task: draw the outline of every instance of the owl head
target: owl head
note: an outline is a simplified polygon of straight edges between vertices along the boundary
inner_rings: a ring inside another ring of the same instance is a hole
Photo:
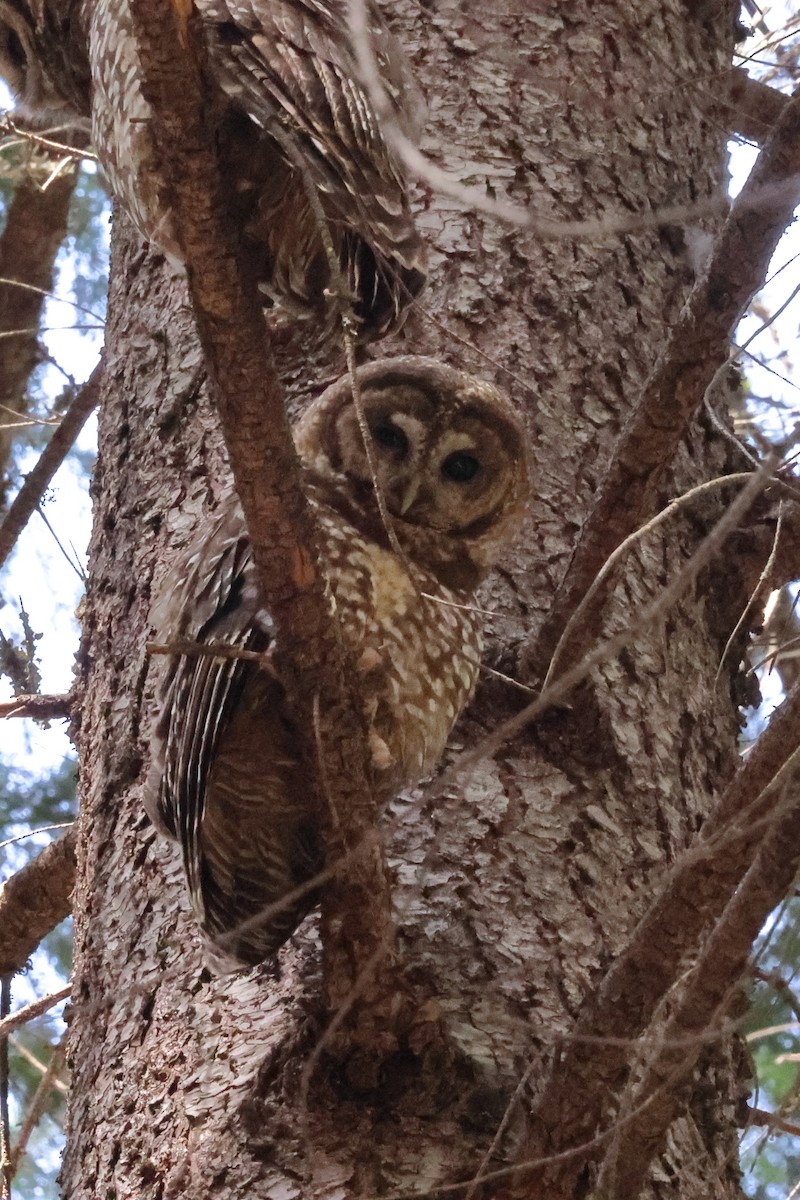
[[[366,429],[362,429],[349,377],[343,377],[324,392],[299,421],[295,440],[302,459],[330,493],[331,484],[352,520],[355,511],[374,537],[380,537],[380,517],[370,461],[396,537],[412,559],[433,570],[446,585],[471,591],[495,563],[515,533],[530,494],[528,439],[520,415],[507,395],[489,383],[433,359],[410,356],[376,361],[358,369],[356,376]],[[366,452],[365,435],[369,437],[371,456]]]

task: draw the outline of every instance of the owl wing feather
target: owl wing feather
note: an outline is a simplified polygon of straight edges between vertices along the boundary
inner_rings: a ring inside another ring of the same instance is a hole
[[[172,656],[159,688],[159,718],[155,724],[153,758],[145,790],[145,805],[155,825],[186,846],[196,845],[202,825],[209,772],[216,759],[220,739],[243,694],[249,674],[254,672],[253,664],[241,658],[186,652]],[[241,521],[234,523],[227,513],[210,535],[202,538],[186,559],[183,587],[166,591],[153,606],[150,620],[172,640],[196,642],[199,649],[216,644],[246,650],[267,650],[271,635],[253,595],[247,603],[247,594],[255,585],[245,588],[246,570],[250,563],[250,552]],[[187,871],[196,885],[196,864],[191,864],[187,855]]]
[[[348,30],[347,0],[195,0],[206,31],[211,73],[223,98],[216,131],[224,175],[229,178],[232,219],[243,234],[251,269],[262,289],[292,311],[326,313],[331,271],[324,250],[317,213],[305,190],[309,181],[319,197],[363,337],[379,337],[397,324],[424,283],[424,249],[411,217],[404,169],[388,143],[360,77]],[[91,117],[94,144],[112,191],[143,235],[178,263],[183,256],[176,215],[159,180],[160,162],[151,127],[151,109],[141,91],[141,63],[127,0],[43,0],[38,4],[5,0],[0,6],[0,69],[27,112],[39,119]],[[369,34],[395,119],[413,140],[418,136],[423,105],[400,48],[373,1],[368,0]],[[320,332],[331,333],[333,319]]]
[[[283,688],[268,667],[243,658],[189,652],[174,654],[161,680],[158,697],[159,715],[153,726],[153,758],[145,789],[145,806],[156,826],[180,842],[189,893],[202,930],[208,936],[211,960],[222,969],[258,962],[277,950],[317,900],[312,888],[282,904],[283,898],[320,870],[321,843],[297,780],[296,739],[283,711]],[[218,646],[268,652],[273,633],[260,601],[248,537],[240,509],[233,503],[209,534],[205,531],[184,560],[182,587],[165,591],[153,607],[151,619],[170,639],[196,642],[200,648]]]
[[[377,329],[389,325],[424,284],[422,244],[411,217],[403,174],[386,142],[369,99],[358,80],[355,63],[347,47],[345,5],[276,0],[267,5],[220,0],[206,0],[198,5],[210,23],[208,29],[209,54],[215,78],[227,96],[284,148],[289,141],[300,154],[309,177],[318,190],[346,273],[351,277],[358,299],[356,313]],[[391,33],[373,13],[379,55],[393,81],[388,85],[400,124],[413,125],[417,100],[404,105],[405,93],[413,90],[408,75],[404,75]],[[303,219],[312,226],[301,240],[307,244],[320,243],[315,218],[309,207]],[[296,178],[286,203],[303,207],[302,186]],[[288,290],[301,288],[295,271]],[[279,259],[283,248],[276,240],[275,257]]]

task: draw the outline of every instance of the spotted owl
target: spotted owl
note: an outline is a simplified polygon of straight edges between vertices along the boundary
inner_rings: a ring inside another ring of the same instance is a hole
[[[378,337],[399,324],[424,283],[423,250],[410,212],[406,179],[401,164],[388,145],[367,93],[360,83],[348,32],[347,0],[193,0],[205,31],[221,164],[247,260],[264,293],[296,312],[326,315],[331,272],[298,161],[298,156],[322,206],[362,338]],[[0,0],[0,72],[16,94],[21,112],[44,122],[91,118],[94,145],[113,193],[144,236],[178,261],[181,254],[173,215],[157,184],[157,158],[150,130],[150,110],[141,93],[139,60],[127,0]],[[411,138],[417,137],[423,106],[401,50],[373,3],[369,9],[369,32],[396,123]]]
[[[379,797],[387,798],[431,773],[441,758],[452,727],[473,692],[480,664],[483,616],[471,603],[476,588],[512,541],[528,497],[527,450],[521,422],[507,396],[488,383],[430,359],[409,357],[374,362],[358,369],[363,408],[373,447],[377,481],[400,553],[393,549],[380,513],[348,377],[337,381],[310,407],[295,429],[305,488],[319,527],[321,555],[341,633],[355,661]],[[318,899],[314,889],[296,894],[322,867],[323,853],[314,805],[298,757],[297,726],[276,670],[249,659],[198,654],[196,645],[170,656],[157,684],[152,731],[152,764],[146,781],[146,805],[155,825],[181,843],[188,888],[197,919],[213,948],[242,963],[255,964],[276,951]],[[269,655],[274,648],[272,622],[261,600],[245,524],[237,501],[230,494],[163,582],[151,615],[158,641],[241,647]]]

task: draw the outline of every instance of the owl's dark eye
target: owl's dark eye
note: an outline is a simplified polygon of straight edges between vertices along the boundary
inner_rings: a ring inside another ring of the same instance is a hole
[[[405,456],[409,448],[408,438],[402,430],[388,421],[382,421],[375,425],[371,431],[374,441],[383,448],[400,458]]]
[[[452,482],[463,483],[470,481],[475,477],[481,468],[481,462],[471,454],[461,451],[456,451],[448,456],[441,465],[441,472],[444,477]]]

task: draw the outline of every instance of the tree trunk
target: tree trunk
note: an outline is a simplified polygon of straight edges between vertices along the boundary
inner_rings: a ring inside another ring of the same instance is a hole
[[[178,851],[150,828],[139,799],[147,764],[148,614],[152,585],[225,483],[227,468],[183,282],[118,219],[114,236],[91,566],[78,675],[86,696],[79,722],[82,800],[75,929],[76,961],[70,1040],[72,1092],[63,1180],[66,1197],[248,1197],[281,1200],[427,1193],[516,1159],[541,1082],[582,1007],[621,951],[663,876],[693,835],[736,768],[737,709],[730,685],[714,682],[721,652],[747,595],[750,564],[725,561],[590,677],[571,698],[450,786],[398,799],[384,819],[408,975],[432,995],[406,1048],[377,1083],[360,1089],[325,1060],[326,1026],[318,1017],[320,953],[313,916],[271,965],[220,979],[207,972],[183,891]],[[586,220],[720,199],[725,189],[725,83],[734,37],[733,7],[657,0],[539,5],[437,3],[434,10],[399,0],[390,8],[429,99],[425,148],[435,162],[484,195],[528,205],[539,218]],[[431,285],[393,348],[436,355],[497,381],[527,407],[534,444],[534,501],[524,540],[487,585],[479,602],[494,613],[488,663],[525,684],[526,653],[550,606],[614,445],[695,279],[699,245],[716,218],[695,216],[630,234],[544,240],[419,187],[419,222],[430,244]],[[686,1091],[685,1107],[651,1173],[648,1196],[738,1197],[735,1053],[712,1042]],[[605,614],[605,634],[634,625],[637,612],[676,574],[723,509],[704,498],[633,549]],[[725,469],[728,447],[714,427],[698,420],[666,473],[662,502]],[[488,675],[451,746],[471,746],[521,706],[519,689]],[[311,361],[301,330],[278,346],[282,374],[296,406],[336,377],[342,363]],[[534,1171],[526,1195],[551,1195]],[[571,1195],[591,1194],[587,1175]]]

